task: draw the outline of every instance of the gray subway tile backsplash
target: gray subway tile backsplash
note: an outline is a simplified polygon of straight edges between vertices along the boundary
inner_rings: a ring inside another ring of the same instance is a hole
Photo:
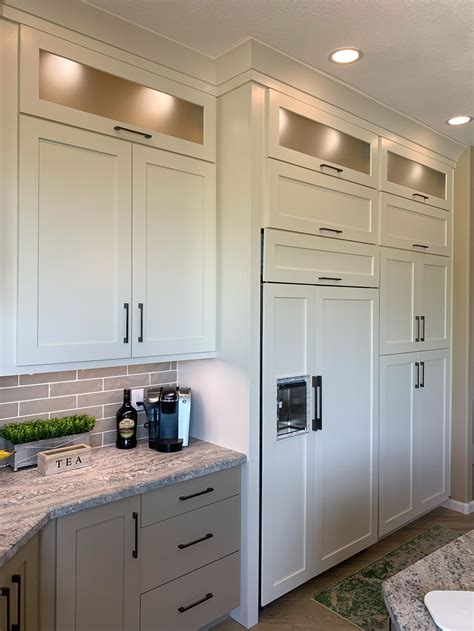
[[[0,377],[0,426],[8,422],[21,422],[35,418],[49,418],[74,414],[88,414],[96,417],[96,425],[91,436],[91,446],[98,447],[113,444],[115,440],[115,414],[123,399],[123,388],[146,387],[150,385],[165,385],[177,383],[177,362],[158,363],[67,371],[57,371],[48,373]],[[147,430],[143,427],[144,415],[140,413],[138,435],[143,438]]]

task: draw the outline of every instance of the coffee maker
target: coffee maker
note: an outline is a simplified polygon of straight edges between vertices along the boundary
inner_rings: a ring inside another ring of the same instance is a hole
[[[169,453],[178,451],[189,444],[189,435],[191,404],[191,389],[184,387],[152,387],[147,389],[143,404],[147,415],[149,435],[149,447],[158,451]]]

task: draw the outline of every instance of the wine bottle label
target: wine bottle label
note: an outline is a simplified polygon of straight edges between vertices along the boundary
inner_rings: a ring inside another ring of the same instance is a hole
[[[123,418],[119,423],[119,433],[121,437],[125,439],[133,437],[134,431],[135,423],[133,419],[127,418]]]

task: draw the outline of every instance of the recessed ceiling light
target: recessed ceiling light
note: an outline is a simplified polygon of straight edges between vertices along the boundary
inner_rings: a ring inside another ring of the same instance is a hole
[[[473,117],[466,115],[459,115],[452,117],[447,120],[446,123],[453,126],[463,125],[468,123],[472,121]]]
[[[348,64],[353,63],[361,59],[364,53],[359,49],[350,47],[348,48],[340,48],[335,50],[331,52],[329,56],[329,60],[339,64]]]

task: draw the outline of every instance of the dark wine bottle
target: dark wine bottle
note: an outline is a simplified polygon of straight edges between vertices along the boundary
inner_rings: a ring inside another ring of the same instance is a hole
[[[116,447],[119,449],[129,449],[137,447],[137,410],[131,405],[130,398],[130,390],[125,388],[124,393],[123,404],[118,410],[116,414],[116,427],[117,431],[116,442]]]

